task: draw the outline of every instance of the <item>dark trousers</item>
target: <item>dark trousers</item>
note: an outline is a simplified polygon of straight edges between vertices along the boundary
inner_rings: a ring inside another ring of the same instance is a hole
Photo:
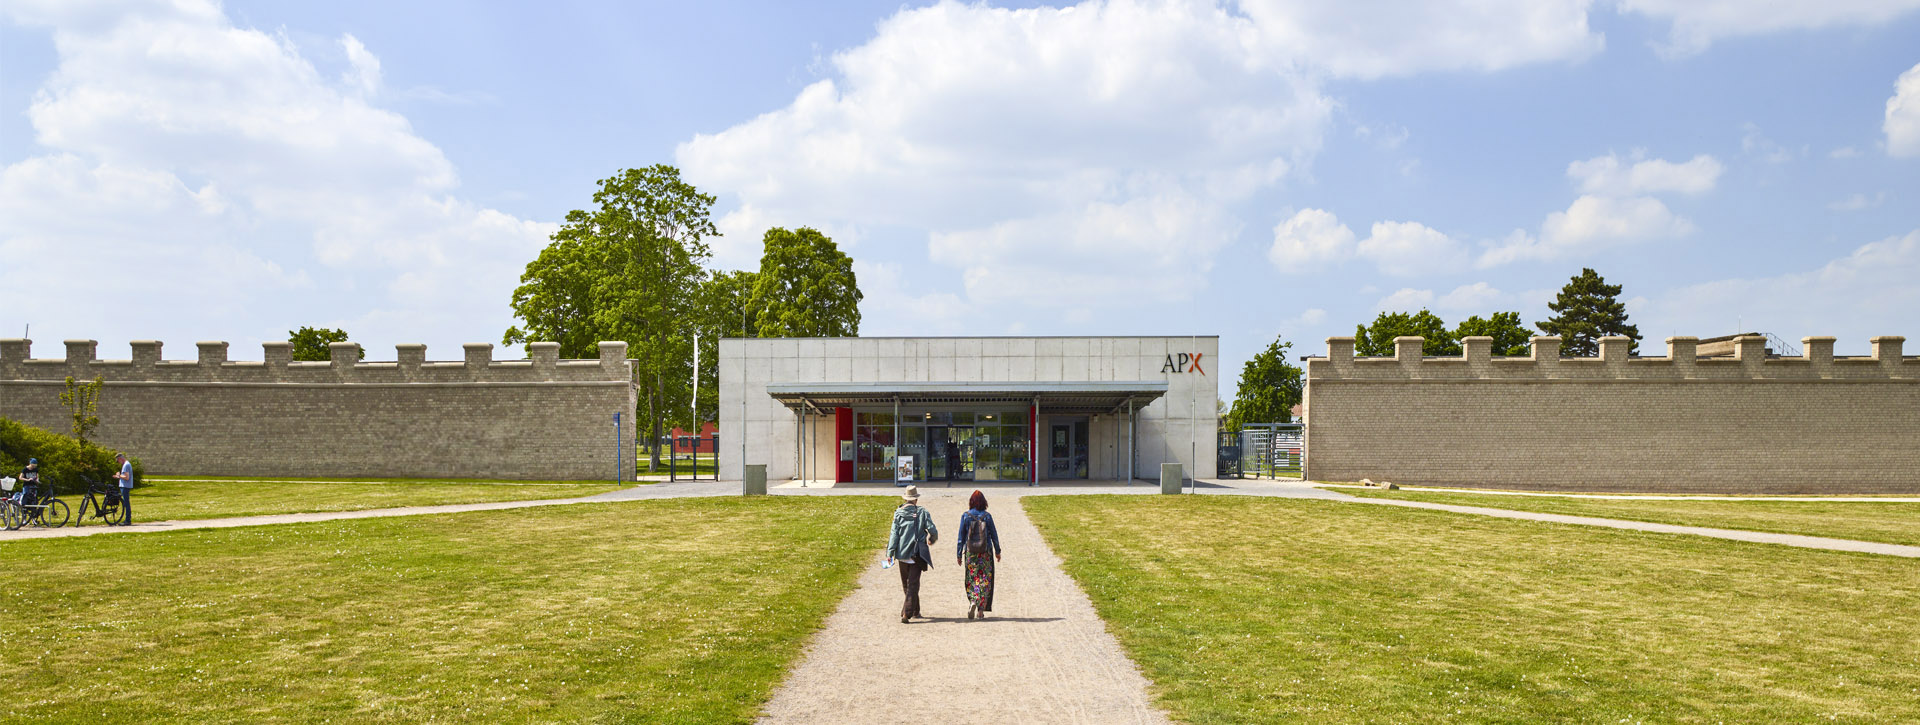
[[[130,501],[131,488],[118,488],[118,497],[120,505],[122,509],[122,520],[127,524],[131,524],[131,499]]]
[[[905,598],[901,616],[905,618],[921,618],[919,593],[922,572],[929,565],[925,562],[907,563],[901,562],[896,567],[900,573]]]

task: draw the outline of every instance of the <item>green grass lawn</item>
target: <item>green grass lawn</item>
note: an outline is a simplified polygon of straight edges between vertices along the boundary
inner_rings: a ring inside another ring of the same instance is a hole
[[[577,497],[617,490],[624,486],[610,483],[536,484],[369,482],[328,483],[295,481],[193,481],[148,477],[132,496],[135,522],[142,522],[308,512],[323,512],[411,506],[511,501]],[[81,496],[63,495],[77,522]],[[90,519],[85,525],[98,525],[98,520]]]
[[[662,500],[210,530],[0,543],[0,609],[6,621],[0,641],[0,721],[23,722],[553,722],[744,722],[752,719],[808,638],[854,584],[858,570],[874,562],[892,501],[869,497]]]
[[[1620,500],[1369,489],[1338,488],[1333,490],[1361,497],[1383,498],[1662,523],[1808,535],[1920,546],[1920,503],[1900,502],[1736,501],[1689,500]]]
[[[1049,496],[1025,498],[1023,506],[1150,680],[1157,700],[1182,719],[1197,722],[1914,722],[1920,717],[1920,560],[1514,520],[1352,503],[1225,496]]]

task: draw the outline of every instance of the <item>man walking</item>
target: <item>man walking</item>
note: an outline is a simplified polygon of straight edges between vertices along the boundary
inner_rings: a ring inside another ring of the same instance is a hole
[[[902,495],[903,501],[894,514],[886,556],[899,568],[905,598],[901,614],[901,623],[906,624],[913,618],[921,617],[919,595],[921,574],[931,567],[931,554],[929,545],[937,541],[937,532],[930,513],[918,505],[919,494],[916,486],[908,486]]]
[[[133,467],[123,452],[115,455],[116,462],[120,464],[120,471],[112,476],[119,481],[118,495],[122,510],[121,519],[122,525],[131,525],[131,509],[130,496],[133,485]]]

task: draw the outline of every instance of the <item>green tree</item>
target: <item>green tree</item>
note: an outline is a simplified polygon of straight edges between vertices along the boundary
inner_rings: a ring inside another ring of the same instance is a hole
[[[1457,340],[1441,318],[1424,308],[1417,313],[1381,312],[1371,325],[1357,325],[1355,355],[1366,357],[1389,357],[1395,355],[1394,338],[1401,336],[1419,336],[1424,338],[1423,354],[1427,356],[1452,356],[1461,354]]]
[[[754,279],[748,305],[756,319],[756,332],[758,337],[857,337],[860,320],[859,303],[862,299],[850,257],[842,252],[830,238],[811,228],[803,227],[792,231],[778,227],[768,230],[763,239],[765,247],[759,272]]]
[[[1470,336],[1486,336],[1494,338],[1492,354],[1498,356],[1523,356],[1529,354],[1531,331],[1523,325],[1518,312],[1495,312],[1488,318],[1473,316],[1459,324],[1453,334],[1456,340],[1462,340]]]
[[[1257,423],[1286,423],[1291,421],[1291,408],[1302,401],[1303,374],[1301,369],[1287,361],[1292,344],[1277,337],[1270,345],[1245,363],[1239,380],[1234,403],[1227,417],[1228,430],[1239,430],[1243,425]]]
[[[510,304],[521,323],[506,330],[505,344],[539,341],[559,342],[563,357],[597,356],[597,341],[627,341],[636,382],[644,393],[637,414],[651,425],[648,448],[657,467],[659,453],[656,444],[669,417],[691,421],[692,336],[697,327],[701,287],[707,276],[701,266],[711,255],[705,240],[719,234],[709,216],[715,199],[681,180],[678,169],[659,164],[645,169],[627,169],[599,182],[591,210],[571,210],[549,245],[527,268]]]
[[[1584,268],[1581,274],[1574,276],[1548,307],[1556,314],[1548,320],[1536,323],[1545,334],[1562,336],[1561,355],[1569,357],[1590,357],[1598,355],[1598,339],[1607,336],[1626,336],[1632,339],[1630,351],[1636,352],[1640,335],[1636,326],[1629,324],[1624,303],[1617,299],[1623,288],[1619,285],[1609,285],[1592,268]]]
[[[691,425],[684,426],[688,431],[697,430],[700,422],[717,420],[718,406],[718,375],[719,341],[725,337],[742,338],[754,336],[756,316],[748,304],[756,273],[751,271],[714,271],[702,283],[698,301],[701,309],[698,315],[700,377],[697,408],[699,414],[690,418]]]
[[[288,341],[291,345],[291,359],[297,361],[329,361],[331,353],[330,344],[334,342],[345,342],[349,340],[348,334],[342,329],[315,328],[303,326],[297,330],[290,332]]]

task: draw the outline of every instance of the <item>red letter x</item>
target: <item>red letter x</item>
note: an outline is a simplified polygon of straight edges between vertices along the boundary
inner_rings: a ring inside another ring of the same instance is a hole
[[[1193,354],[1191,367],[1190,371],[1196,371],[1205,376],[1205,371],[1200,366],[1199,362],[1203,354],[1197,352]]]

